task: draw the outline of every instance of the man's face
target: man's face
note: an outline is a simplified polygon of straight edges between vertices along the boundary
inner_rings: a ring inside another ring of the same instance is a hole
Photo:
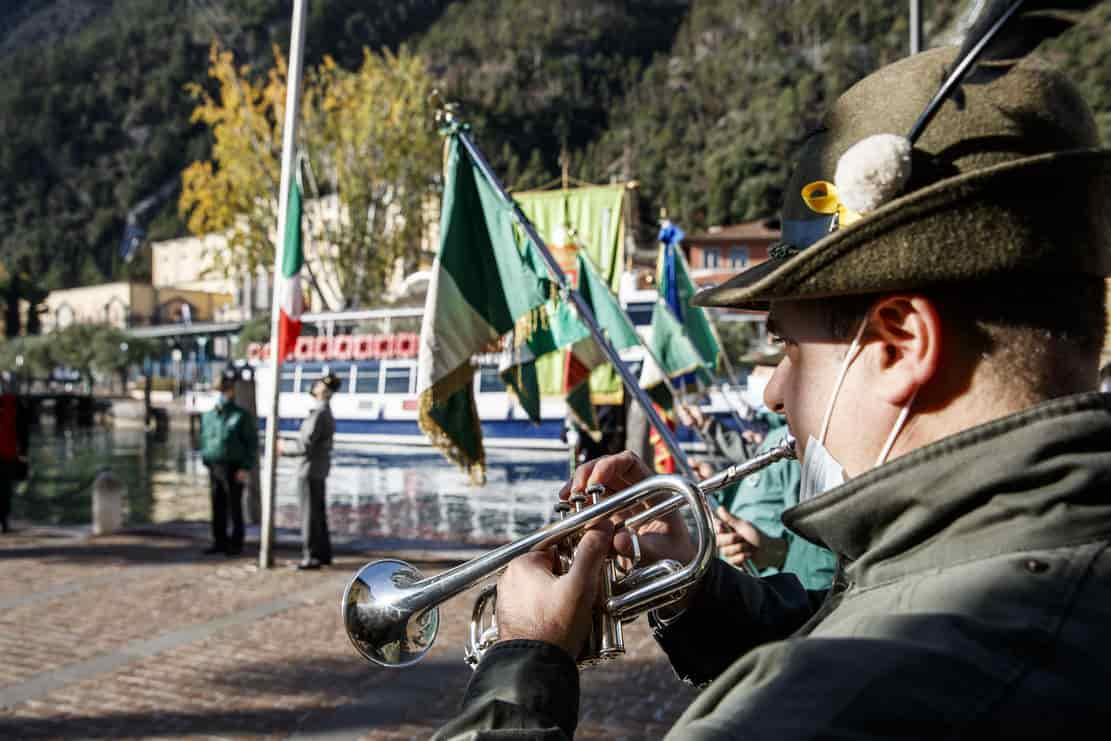
[[[775,370],[765,392],[765,404],[771,409],[786,415],[791,432],[797,440],[799,458],[803,456],[808,438],[820,439],[823,420],[850,341],[834,340],[816,302],[773,302],[767,321],[769,335],[783,349],[784,357]],[[852,374],[850,370],[838,398],[826,445],[836,457],[837,451],[829,444],[841,441],[845,425],[840,419],[849,417],[843,410],[853,402],[847,401]]]

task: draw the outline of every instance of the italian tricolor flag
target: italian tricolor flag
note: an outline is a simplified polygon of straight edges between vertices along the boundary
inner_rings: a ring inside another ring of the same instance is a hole
[[[294,349],[301,330],[301,317],[303,310],[303,296],[300,273],[304,262],[301,225],[302,215],[302,195],[295,177],[291,179],[287,210],[281,271],[279,332],[276,361],[279,365]]]

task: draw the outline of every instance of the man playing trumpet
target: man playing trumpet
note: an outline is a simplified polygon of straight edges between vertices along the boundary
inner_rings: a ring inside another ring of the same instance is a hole
[[[649,614],[656,636],[680,677],[705,689],[671,732],[676,739],[740,738],[1045,737],[1107,718],[1105,691],[1111,668],[1111,398],[1095,392],[1105,325],[1105,277],[1111,274],[1111,153],[1102,151],[1090,111],[1065,77],[1037,63],[999,64],[963,82],[921,132],[917,122],[942,81],[958,66],[951,48],[912,56],[874,73],[844,94],[807,142],[785,196],[782,243],[770,260],[697,297],[702,305],[764,309],[785,355],[764,392],[767,407],[786,415],[803,463],[800,504],[783,514],[790,529],[838,554],[838,574],[828,592],[807,592],[790,573],[756,579],[717,560],[681,601]],[[602,525],[584,535],[570,573],[555,577],[547,553],[531,553],[513,562],[500,580],[497,610],[500,637],[477,667],[459,716],[440,731],[439,738],[565,738],[574,734],[578,693],[576,657],[588,631],[602,561],[611,551],[631,555],[629,533]],[[652,475],[635,455],[624,453],[581,465],[567,488],[578,492],[596,483],[617,491]],[[639,529],[641,559],[686,559],[693,547],[680,517],[674,514]]]

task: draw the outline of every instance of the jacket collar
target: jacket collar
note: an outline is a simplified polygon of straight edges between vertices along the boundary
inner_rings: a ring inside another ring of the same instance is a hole
[[[1111,478],[1111,394],[1088,393],[1056,399],[940,440],[848,481],[844,485],[786,511],[782,519],[793,531],[836,552],[843,560],[848,580],[863,585],[880,583],[906,574],[1014,550],[1054,547],[1111,536],[1111,497],[1106,496]]]

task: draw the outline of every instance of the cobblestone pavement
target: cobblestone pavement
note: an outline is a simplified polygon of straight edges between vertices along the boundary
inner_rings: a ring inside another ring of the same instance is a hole
[[[234,560],[200,555],[204,544],[186,538],[136,534],[94,538],[59,537],[27,530],[0,539],[0,737],[397,739],[426,738],[455,710],[470,672],[460,658],[474,593],[461,594],[441,609],[441,635],[425,662],[405,670],[382,670],[360,659],[346,640],[338,608],[344,584],[367,557],[342,553],[331,569],[303,573],[291,568],[295,552],[278,552],[279,569],[258,570],[254,551]],[[694,691],[676,681],[641,619],[626,628],[627,659],[584,672],[579,739],[659,738],[694,696]],[[443,566],[421,565],[426,574]]]

